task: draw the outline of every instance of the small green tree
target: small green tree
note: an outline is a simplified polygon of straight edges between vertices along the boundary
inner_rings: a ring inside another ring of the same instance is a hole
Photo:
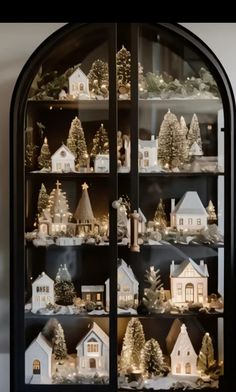
[[[202,341],[202,345],[199,353],[198,360],[198,369],[204,372],[204,373],[208,373],[210,368],[215,365],[214,354],[214,350],[212,340],[209,334],[210,333],[205,333],[205,334]]]
[[[38,162],[39,168],[50,168],[51,166],[51,155],[48,144],[47,139],[45,136],[44,141],[44,142],[42,146],[40,151],[40,155],[38,158]]]
[[[60,323],[59,322],[55,330],[55,338],[53,350],[55,357],[55,359],[60,361],[67,358],[67,349],[64,334],[64,332]]]
[[[103,125],[102,123],[95,135],[93,141],[93,145],[91,153],[91,155],[94,159],[98,154],[109,154],[109,144],[108,135],[106,130]]]
[[[158,342],[158,341],[152,338],[146,342],[144,347],[142,351],[141,360],[143,370],[149,377],[159,375],[163,373],[165,368],[165,365],[163,356],[162,351]]]
[[[159,229],[165,229],[167,225],[167,217],[165,212],[163,202],[161,198],[160,200],[156,210],[154,217],[154,221],[157,225]]]
[[[101,95],[106,96],[108,93],[108,85],[109,81],[108,70],[108,63],[103,61],[99,59],[98,59],[93,62],[93,63],[88,75],[90,91],[94,92],[97,95]]]
[[[136,318],[132,318],[128,323],[125,334],[122,347],[120,363],[120,368],[121,372],[126,373],[129,368],[132,367],[140,370],[141,360],[141,350],[143,349],[145,342],[145,338],[142,325],[140,321]]]
[[[122,44],[122,47],[118,52],[116,56],[117,68],[117,74],[118,86],[120,82],[121,83],[125,85],[131,82],[131,53]]]
[[[49,194],[48,196],[45,185],[42,182],[38,197],[37,209],[39,214],[41,214],[43,210],[47,207],[49,198]]]

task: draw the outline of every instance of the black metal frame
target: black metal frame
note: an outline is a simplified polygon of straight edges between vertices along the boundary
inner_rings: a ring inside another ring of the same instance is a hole
[[[22,267],[24,263],[24,164],[24,138],[22,126],[26,108],[26,99],[32,80],[42,61],[54,45],[67,35],[85,25],[73,23],[60,29],[43,42],[26,63],[19,77],[14,90],[11,107],[10,176],[11,190],[10,233],[11,257],[11,392],[39,392],[57,389],[59,391],[116,391],[117,348],[116,342],[117,330],[116,297],[117,278],[116,267],[117,253],[116,234],[116,211],[110,206],[110,255],[111,259],[110,280],[110,296],[111,300],[110,319],[110,382],[109,386],[73,385],[68,386],[62,385],[51,386],[45,385],[24,385],[24,271]],[[224,385],[219,390],[235,390],[236,382],[233,377],[235,365],[236,344],[234,339],[235,317],[234,309],[235,299],[235,258],[236,251],[234,198],[235,192],[234,170],[235,164],[235,142],[234,138],[235,128],[235,104],[229,80],[221,64],[214,54],[201,40],[179,25],[175,24],[160,23],[159,25],[191,43],[211,67],[212,72],[218,84],[222,96],[225,118],[225,187],[225,309],[224,327],[225,367]],[[132,77],[131,132],[131,140],[132,146],[131,159],[132,163],[130,179],[131,183],[131,200],[133,209],[137,209],[139,205],[138,158],[138,91],[137,84],[139,23],[131,24]],[[117,37],[115,23],[110,23],[109,49],[110,99],[109,112],[110,130],[117,131],[117,108],[115,68],[116,64],[115,58]],[[117,198],[118,190],[116,164],[116,153],[111,155],[109,188],[111,202]],[[116,137],[112,137],[110,132],[110,150],[117,152]],[[135,254],[131,257],[136,258]]]

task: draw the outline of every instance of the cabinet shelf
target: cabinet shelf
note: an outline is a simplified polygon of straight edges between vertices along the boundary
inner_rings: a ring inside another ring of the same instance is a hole
[[[155,314],[145,315],[139,314],[135,315],[127,314],[118,314],[117,317],[118,319],[123,318],[138,318],[142,320],[143,319],[156,319],[160,320],[165,319],[177,319],[175,318],[184,319],[191,319],[195,318],[202,319],[213,319],[224,318],[224,313],[216,312],[207,313],[193,312],[187,312],[185,313],[179,313],[173,314],[169,313]]]
[[[141,177],[170,177],[174,178],[175,177],[197,177],[201,176],[202,177],[213,177],[224,176],[224,172],[155,172],[148,173],[140,172],[139,175]]]
[[[25,175],[26,179],[38,179],[42,178],[43,179],[48,178],[48,179],[52,178],[52,179],[56,178],[61,179],[78,179],[89,178],[108,179],[109,177],[109,173],[81,173],[77,172],[63,173],[49,172],[51,173],[33,172],[26,172]]]
[[[71,110],[107,110],[109,106],[109,99],[105,100],[28,100],[27,104],[29,108],[35,108],[39,107],[48,110],[60,110],[64,109]],[[131,100],[118,100],[118,105],[119,109],[127,109],[131,108]]]
[[[99,315],[91,314],[85,313],[87,314],[50,314],[46,315],[40,314],[35,314],[31,312],[25,312],[25,316],[24,317],[26,322],[32,320],[45,320],[45,321],[53,317],[55,317],[59,320],[63,321],[64,319],[68,320],[69,319],[75,320],[80,319],[84,319],[88,318],[89,319],[94,318],[92,319],[99,318],[106,318],[110,317],[109,314],[105,314]]]
[[[213,99],[198,99],[184,98],[176,99],[173,98],[169,99],[139,99],[139,105],[141,109],[155,108],[157,109],[164,110],[169,109],[175,113],[188,114],[198,113],[207,114],[212,113],[216,113],[222,108],[222,104],[221,100],[217,98]]]

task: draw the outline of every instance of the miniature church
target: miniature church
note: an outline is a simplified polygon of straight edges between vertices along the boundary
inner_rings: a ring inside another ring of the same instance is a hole
[[[122,259],[118,259],[117,278],[118,276],[117,299],[117,306],[121,308],[128,307],[134,307],[138,305],[139,289],[139,283],[134,274],[130,266],[128,266],[126,262]],[[106,310],[109,311],[109,303],[110,305],[109,297],[110,279],[107,279],[105,283],[106,289]]]
[[[50,194],[47,208],[43,210],[39,218],[39,232],[43,235],[56,235],[67,232],[67,228],[70,218],[71,220],[72,215],[69,211],[68,203],[65,192],[63,192],[60,188],[61,183],[58,180],[56,183],[56,188],[52,190],[51,194]]]
[[[171,227],[177,229],[177,231],[184,231],[189,232],[193,234],[198,233],[202,230],[207,230],[207,219],[208,215],[196,191],[187,191],[175,206],[175,199],[171,199],[171,212],[170,216],[171,220]]]
[[[83,99],[90,99],[89,88],[89,82],[87,77],[84,72],[79,68],[81,67],[77,67],[75,71],[69,76],[69,95],[73,96],[74,98]]]
[[[25,352],[25,384],[51,384],[51,375],[52,353],[52,348],[48,340],[40,332],[36,339],[34,339]]]
[[[79,373],[85,375],[91,375],[97,373],[100,375],[109,373],[109,338],[107,334],[93,321],[92,327],[82,340],[78,343],[76,348],[77,352],[77,363]]]
[[[79,201],[78,205],[74,214],[74,217],[76,220],[78,228],[78,234],[83,235],[86,233],[91,232],[93,233],[94,231],[95,226],[99,226],[98,225],[94,216],[89,196],[88,191],[89,186],[88,186],[86,182],[85,181],[82,185],[82,195]]]
[[[158,139],[155,139],[155,135],[151,135],[151,140],[143,140],[139,139],[139,145],[138,143],[139,153],[139,171],[143,169],[148,171],[153,169],[157,167],[157,155],[158,143]]]
[[[207,302],[208,294],[208,279],[209,275],[207,266],[202,259],[199,265],[190,258],[185,260],[177,266],[173,260],[170,267],[170,275],[171,297],[173,304],[178,305],[184,305],[188,303],[200,303],[202,304]]]
[[[182,324],[180,328],[180,332],[175,343],[172,351],[170,355],[171,359],[171,374],[179,376],[195,376],[199,375],[197,371],[197,355],[194,349],[187,331],[185,324]]]
[[[44,272],[42,272],[42,274],[38,276],[38,277],[32,284],[32,312],[35,313],[40,309],[45,308],[49,303],[53,305],[54,305],[54,281]]]
[[[74,172],[75,170],[75,157],[73,153],[63,144],[59,148],[51,157],[51,162],[52,172]]]

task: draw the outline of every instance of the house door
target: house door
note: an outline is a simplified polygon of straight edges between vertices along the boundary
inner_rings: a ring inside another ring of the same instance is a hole
[[[179,362],[176,366],[176,373],[179,374],[181,373],[181,365]]]
[[[194,302],[194,287],[192,283],[188,283],[185,287],[185,302]]]
[[[190,363],[186,363],[185,368],[185,373],[187,374],[191,374],[191,364]]]
[[[94,358],[90,358],[89,361],[89,367],[92,368],[96,368],[96,360]]]
[[[33,374],[35,375],[39,375],[41,372],[41,368],[40,361],[38,360],[34,360],[33,363]]]

